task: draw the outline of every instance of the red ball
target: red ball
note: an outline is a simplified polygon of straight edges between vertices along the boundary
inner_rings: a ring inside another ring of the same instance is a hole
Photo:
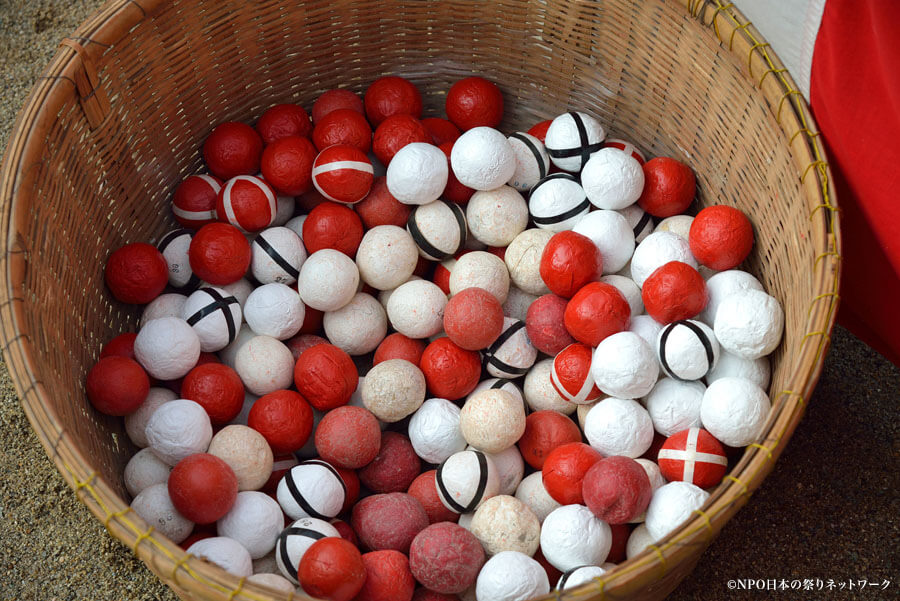
[[[457,522],[460,515],[447,508],[440,499],[437,489],[436,478],[436,470],[429,470],[421,474],[413,480],[406,492],[420,502],[427,515],[429,523],[432,524],[439,522]]]
[[[313,334],[321,331],[324,316],[324,312],[321,311],[308,306],[306,306],[304,320],[298,333],[301,334]]]
[[[481,373],[481,360],[478,352],[465,350],[446,337],[442,337],[435,340],[426,347],[420,362],[420,368],[425,376],[427,387],[433,396],[450,400],[460,399],[470,393],[478,384]]]
[[[350,109],[338,109],[330,112],[319,120],[313,130],[312,139],[317,149],[321,151],[330,146],[340,144],[354,146],[364,153],[368,153],[371,148],[373,131],[367,120],[360,112]]]
[[[237,122],[224,122],[213,129],[205,141],[202,148],[203,158],[212,174],[221,179],[226,180],[239,175],[251,175],[259,172],[260,160],[263,149],[263,141],[257,132],[251,127],[245,124]]]
[[[600,460],[587,471],[584,477],[582,491],[586,506],[600,519],[610,524],[626,524],[647,510],[652,494],[652,488],[648,475],[641,465],[631,458],[622,456],[611,456]]]
[[[144,243],[131,243],[120,248],[110,255],[105,266],[105,282],[116,299],[124,303],[137,304],[146,304],[156,298],[165,288],[168,282],[168,264],[160,251],[154,246]]]
[[[205,453],[197,453],[184,458],[175,465],[168,478],[168,491],[173,504],[179,513],[189,520],[198,524],[207,524],[217,521],[229,511],[235,502],[238,491],[238,481],[231,467],[223,460],[213,455]]]
[[[100,359],[113,356],[118,356],[136,359],[134,352],[134,344],[137,334],[129,332],[118,335],[109,341],[102,349],[99,355]]]
[[[473,76],[458,81],[453,84],[446,96],[445,107],[449,120],[463,131],[482,126],[496,128],[500,123],[503,116],[503,96],[496,84],[477,76]]]
[[[338,531],[340,537],[358,547],[359,543],[357,536],[350,524],[337,518],[330,520],[331,525]]]
[[[327,115],[331,112],[336,110],[345,109],[353,110],[364,116],[365,111],[362,99],[357,94],[345,89],[332,89],[321,94],[312,106],[312,115],[313,123],[317,124]]]
[[[279,390],[264,395],[254,402],[248,415],[248,426],[259,432],[267,441],[275,454],[291,453],[303,447],[308,439],[313,427],[313,411],[302,395],[289,390]]]
[[[441,522],[429,526],[420,532],[413,541],[409,551],[410,568],[417,581],[427,588],[436,592],[446,594],[456,594],[461,593],[474,584],[485,559],[484,549],[478,539],[470,532],[459,525],[448,522]]]
[[[407,490],[412,482],[420,472],[421,466],[419,458],[416,454],[408,437],[400,433],[387,431],[381,434],[381,446],[375,458],[358,472],[360,481],[371,490],[378,493],[388,493],[403,492]]]
[[[324,343],[327,344],[328,340],[320,336],[312,334],[299,334],[288,340],[284,343],[291,351],[295,362],[303,352],[316,345]]]
[[[541,352],[550,355],[555,355],[567,346],[573,343],[574,339],[565,327],[564,318],[565,311],[568,301],[561,297],[554,294],[548,294],[540,297],[531,303],[526,313],[526,332],[533,345]]]
[[[210,175],[192,175],[183,180],[176,189],[173,198],[172,210],[177,221],[184,227],[192,229],[197,229],[209,223],[213,223],[217,220],[215,212],[217,196],[223,183],[220,179]]]
[[[423,587],[420,587],[416,589],[411,601],[458,601],[458,597],[454,595],[439,593]]]
[[[279,139],[268,145],[263,152],[261,162],[261,169],[262,175],[278,194],[293,196],[301,195],[309,190],[312,184],[312,165],[317,153],[316,149],[307,138],[295,136],[288,136]]]
[[[650,446],[646,452],[640,457],[648,460],[656,462],[659,451],[667,438],[658,432],[654,431],[654,436]]]
[[[544,556],[540,548],[538,548],[533,557],[544,569],[548,577],[548,581],[551,583],[557,583],[562,576],[562,572],[550,563]],[[555,587],[555,584],[551,585]]]
[[[453,172],[452,167],[448,171],[448,179],[443,192],[441,198],[464,206],[471,198],[474,194],[475,190],[464,185],[458,180]],[[448,159],[448,166],[454,142],[446,142],[439,147]]]
[[[723,271],[733,269],[745,260],[751,251],[754,241],[752,224],[745,214],[736,208],[722,205],[703,208],[692,222],[689,233],[689,242],[692,254],[702,264],[712,269]]]
[[[417,367],[420,366],[421,358],[426,346],[422,340],[408,338],[404,335],[399,333],[393,333],[384,338],[384,339],[375,350],[373,360],[373,366],[381,362],[392,359],[403,359],[408,361]]]
[[[541,277],[550,290],[560,296],[569,299],[585,285],[598,279],[602,273],[602,260],[599,250],[590,238],[570,230],[566,230],[553,235],[544,248],[539,267]]]
[[[643,301],[647,314],[662,325],[676,321],[690,319],[698,315],[708,304],[708,293],[705,281],[695,268],[685,263],[677,261],[671,261],[656,269],[645,281],[641,291]]]
[[[633,529],[630,524],[610,524],[612,536],[611,547],[606,559],[607,562],[618,563],[626,560],[627,541]]]
[[[552,450],[545,460],[542,470],[542,482],[549,495],[555,500],[563,505],[574,504],[583,504],[582,482],[587,471],[597,462],[602,459],[602,455],[590,446],[580,442],[573,442],[561,445]]]
[[[694,198],[696,190],[696,183],[695,176],[690,167],[675,159],[667,157],[656,157],[647,162],[642,166],[645,178],[645,184],[637,205],[652,216],[663,218],[685,213]]]
[[[364,547],[373,550],[383,550],[390,549],[407,554],[411,543],[417,534],[429,525],[428,517],[420,503],[411,495],[401,492],[393,492],[388,494],[377,494],[364,498],[355,505],[352,512],[351,523]]]
[[[578,341],[595,348],[606,337],[627,329],[630,317],[630,308],[622,293],[612,285],[600,282],[591,282],[578,291],[568,303],[564,315],[564,324],[569,333]]]
[[[585,404],[600,398],[601,393],[595,384],[590,370],[592,361],[592,349],[585,344],[576,342],[565,348],[555,356],[551,372],[551,382],[555,390],[566,400],[579,404]]]
[[[193,273],[203,280],[215,286],[231,284],[242,278],[250,265],[251,257],[251,248],[246,238],[235,226],[224,223],[213,223],[202,227],[192,238],[189,248],[189,262]]]
[[[149,377],[136,360],[122,356],[110,356],[101,359],[92,367],[87,376],[86,389],[88,398],[95,409],[106,415],[123,416],[134,412],[142,405],[148,394],[150,386]]]
[[[719,484],[727,471],[727,461],[726,452],[722,444],[705,429],[691,428],[674,434],[666,439],[658,453],[658,462],[662,475],[669,481],[684,481],[692,483],[701,488],[708,488]]]
[[[545,141],[546,134],[549,128],[552,123],[552,119],[548,119],[540,122],[531,127],[526,133],[535,137],[539,139],[543,144]]]
[[[502,306],[495,296],[482,288],[472,287],[462,290],[451,298],[445,305],[443,323],[448,337],[462,349],[473,351],[484,349],[494,342],[502,332],[504,319]]]
[[[431,135],[422,123],[416,118],[403,113],[390,117],[380,124],[375,131],[373,141],[373,151],[378,160],[387,168],[393,157],[400,149],[409,144],[418,142],[431,144],[432,140]]]
[[[390,117],[398,114],[408,115],[418,119],[422,113],[422,97],[416,86],[406,79],[396,76],[385,76],[374,81],[365,92],[364,99],[365,111],[369,121],[376,127]]]
[[[255,232],[270,226],[274,220],[277,212],[277,204],[276,193],[268,183],[261,178],[249,175],[241,175],[226,181],[217,196],[216,207],[217,217],[223,222],[229,223],[247,232]]]
[[[367,155],[357,148],[347,145],[335,145],[322,150],[314,160],[312,172],[312,180],[315,187],[326,199],[338,202],[351,204],[361,201],[370,191],[374,178],[374,172],[372,164]]]
[[[564,444],[582,441],[581,433],[577,425],[568,417],[556,411],[542,410],[529,414],[526,418],[526,427],[524,433],[517,443],[522,456],[526,463],[537,470],[541,470],[549,454],[556,448]]]
[[[461,134],[459,128],[451,122],[445,119],[434,117],[430,117],[421,120],[423,124],[432,136],[434,145],[439,146],[448,142],[453,143]]]
[[[313,543],[302,556],[297,570],[298,578],[304,591],[310,595],[330,601],[351,601],[363,587],[366,577],[366,569],[359,551],[352,543],[337,537],[326,537]]]
[[[265,111],[256,124],[255,129],[266,145],[286,137],[293,136],[308,138],[312,130],[312,125],[308,114],[303,107],[293,104],[278,104]]]
[[[371,462],[379,452],[381,440],[381,431],[377,418],[365,408],[350,405],[335,408],[324,415],[315,432],[315,446],[321,458],[335,466],[351,469],[356,469],[364,466]]]
[[[314,187],[305,193],[295,198],[295,205],[299,210],[300,213],[307,213],[320,204],[328,200]]]
[[[412,209],[410,205],[400,203],[388,190],[385,176],[379,176],[374,179],[372,187],[368,195],[353,207],[361,219],[366,229],[370,229],[380,225],[392,225],[400,227],[405,227]]]
[[[345,486],[345,498],[344,503],[339,513],[344,514],[348,512],[355,505],[359,498],[361,486],[359,478],[355,470],[343,468],[337,466],[333,466],[344,482]]]
[[[313,209],[304,221],[302,231],[302,239],[309,255],[321,249],[334,249],[354,258],[363,236],[363,227],[361,219],[354,210],[342,204],[331,202],[324,202]]]
[[[294,380],[298,391],[319,411],[326,411],[347,404],[358,386],[359,380],[356,367],[352,359],[345,351],[331,344],[318,344],[305,351],[297,360],[294,371]]]
[[[207,363],[195,367],[185,376],[181,386],[180,393],[181,398],[195,401],[202,406],[209,416],[213,426],[224,425],[233,420],[241,411],[244,401],[244,385],[235,370],[221,363]]]
[[[391,550],[369,552],[362,555],[367,575],[364,585],[354,601],[411,601],[415,587],[415,581],[409,568],[409,561],[403,553]]]

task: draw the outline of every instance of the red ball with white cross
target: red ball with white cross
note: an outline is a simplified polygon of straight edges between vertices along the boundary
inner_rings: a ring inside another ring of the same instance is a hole
[[[683,481],[692,483],[701,488],[708,488],[718,484],[727,471],[727,457],[722,444],[707,431],[699,428],[691,428],[673,434],[663,444],[658,455],[658,462],[662,475],[669,481]]]
[[[554,388],[561,397],[575,404],[588,404],[600,398],[601,393],[595,384],[590,370],[592,359],[592,348],[585,344],[577,342],[569,345],[555,356],[551,370],[551,382]]]
[[[218,194],[216,204],[216,211],[219,221],[229,223],[246,232],[256,232],[270,226],[275,218],[277,207],[276,194],[269,184],[259,177],[250,175],[238,175],[225,182]]]
[[[362,200],[370,192],[374,179],[374,170],[371,162],[365,153],[353,146],[347,145],[335,145],[322,150],[318,155],[313,163],[312,176],[314,187],[324,196],[330,200],[347,204],[353,204]]]

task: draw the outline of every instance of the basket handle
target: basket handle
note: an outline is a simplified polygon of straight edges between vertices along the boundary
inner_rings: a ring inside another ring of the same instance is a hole
[[[61,41],[60,46],[65,46],[75,50],[80,60],[80,68],[76,64],[74,78],[81,105],[89,124],[92,129],[97,128],[104,120],[110,110],[110,102],[105,91],[100,85],[100,80],[96,69],[89,55],[82,45],[72,38],[65,38]]]

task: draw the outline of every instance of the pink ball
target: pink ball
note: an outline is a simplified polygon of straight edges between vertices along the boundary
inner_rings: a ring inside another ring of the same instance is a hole
[[[452,297],[445,306],[443,322],[445,331],[450,339],[463,349],[473,351],[484,349],[494,342],[503,330],[503,309],[496,297],[482,288],[470,287],[462,290]]]
[[[453,594],[461,593],[474,584],[480,570],[485,561],[483,546],[473,534],[461,526],[448,522],[440,522],[424,529],[415,537],[409,550],[410,568],[417,581],[427,588],[438,593]]]
[[[405,492],[420,472],[420,461],[408,437],[402,434],[394,432],[384,432],[381,437],[381,446],[376,458],[358,472],[361,482],[372,491],[379,493]]]
[[[643,467],[636,460],[623,456],[612,456],[600,460],[586,472],[583,480],[582,489],[585,503],[595,516],[610,524],[621,524],[626,523],[637,517],[647,509],[653,492],[649,478]]]
[[[409,552],[410,545],[417,534],[429,525],[427,514],[419,502],[407,493],[390,493],[388,494],[378,494],[364,498],[355,505],[352,511],[351,524],[359,539],[362,546],[375,550],[391,549],[405,553]]]
[[[378,454],[381,444],[381,431],[378,421],[372,413],[365,408],[347,405],[336,408],[325,414],[315,431],[315,446],[321,458],[336,466],[349,469],[361,468],[371,462]]]
[[[529,306],[526,316],[526,331],[534,347],[546,354],[554,356],[575,341],[564,325],[564,315],[568,300],[554,294],[547,294],[540,297]]]

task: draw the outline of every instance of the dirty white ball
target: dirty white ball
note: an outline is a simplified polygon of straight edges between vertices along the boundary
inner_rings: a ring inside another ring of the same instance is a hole
[[[725,377],[717,380],[709,385],[702,399],[700,417],[704,428],[725,445],[736,447],[741,447],[749,444],[758,438],[767,419],[771,406],[769,398],[761,388],[749,380],[731,377]]]
[[[460,428],[463,436],[469,444],[478,449],[490,453],[498,453],[515,444],[524,432],[526,416],[523,405],[510,393],[501,389],[489,389],[470,396],[462,408],[460,415]]]
[[[638,204],[634,204],[618,211],[625,218],[632,230],[636,243],[640,243],[648,237],[654,230],[654,226],[652,216],[644,211]]]
[[[476,601],[525,601],[549,593],[550,587],[546,571],[536,560],[525,554],[511,550],[497,553],[485,563],[478,575],[475,587]]]
[[[647,474],[651,484],[651,490],[654,491],[667,483],[664,477],[662,476],[661,471],[657,463],[648,459],[638,458],[634,460],[641,465],[641,466]]]
[[[350,301],[357,291],[360,278],[360,273],[352,259],[343,253],[333,249],[323,249],[311,254],[303,264],[298,277],[298,291],[303,303],[315,309],[327,312],[339,309]]]
[[[146,426],[150,418],[157,408],[169,401],[174,400],[178,397],[174,392],[167,388],[157,387],[151,387],[143,404],[134,412],[124,417],[126,432],[129,438],[137,447],[142,448],[147,447],[148,443],[145,433]]]
[[[261,558],[253,561],[253,567],[254,575],[260,575],[265,574],[269,575],[278,573],[279,571],[274,551]]]
[[[632,332],[640,336],[651,348],[655,348],[658,340],[659,334],[662,329],[663,325],[655,321],[650,315],[632,315],[630,321],[628,331]]]
[[[395,288],[408,280],[413,273],[419,258],[418,248],[412,237],[405,229],[391,225],[381,225],[368,230],[363,237],[357,252],[356,261],[362,281],[378,290],[387,290]]]
[[[505,317],[501,335],[483,351],[487,371],[490,375],[500,378],[515,378],[525,374],[531,369],[535,362],[538,353],[528,337],[524,322]]]
[[[387,168],[386,175],[386,182],[389,192],[400,202],[405,204],[422,205],[435,201],[441,194],[446,186],[449,170],[446,155],[434,144],[415,142],[402,147],[394,156]]]
[[[593,579],[601,576],[606,573],[606,569],[599,566],[589,565],[591,566],[580,566],[563,573],[556,585],[556,590],[562,591],[563,590],[577,587],[592,581]]]
[[[375,365],[366,375],[361,392],[363,405],[381,421],[392,423],[399,421],[415,412],[424,402],[426,391],[425,377],[420,369],[408,361],[401,359],[391,359]]]
[[[393,293],[399,286],[393,289],[383,290],[378,293],[378,300],[386,312],[387,310],[387,304],[390,298]],[[401,285],[408,282],[415,281],[423,279],[416,275],[412,275],[407,281],[402,283]],[[455,258],[451,260],[455,262]]]
[[[213,287],[206,287],[193,292],[186,300],[180,317],[190,324],[199,337],[202,352],[215,352],[224,348],[234,340],[243,318],[240,304],[236,297],[229,295],[224,289]]]
[[[576,410],[577,406],[574,402],[570,402],[561,396],[553,385],[551,379],[554,361],[552,357],[536,362],[526,375],[523,387],[525,399],[529,407],[532,411],[550,410],[559,412],[565,415],[570,415]]]
[[[256,334],[270,336],[279,340],[285,340],[297,334],[302,326],[305,316],[305,307],[298,293],[284,283],[269,283],[256,288],[249,296],[244,307],[244,316],[248,324]]]
[[[292,353],[284,343],[269,336],[255,336],[240,347],[236,354],[234,368],[240,377],[246,389],[253,394],[259,396],[290,387],[293,382],[294,359]]]
[[[229,367],[234,368],[236,355],[242,345],[258,335],[244,322],[240,328],[234,340],[227,346],[218,353],[220,360]]]
[[[405,283],[396,288],[390,296],[386,304],[387,316],[396,331],[410,338],[417,339],[432,337],[443,330],[443,321],[444,309],[447,303],[447,297],[437,285],[427,280],[413,280]],[[458,270],[459,264],[454,271]]]
[[[134,352],[137,360],[150,376],[159,380],[172,380],[185,376],[196,364],[201,351],[200,339],[194,329],[183,319],[176,317],[165,317],[149,321],[140,329],[134,343]]]
[[[478,383],[471,393],[467,396],[467,400],[479,392],[490,389],[501,389],[506,391],[513,395],[525,407],[524,397],[522,392],[514,380],[502,378],[489,378]]]
[[[445,399],[437,398],[432,398],[425,401],[413,415],[410,420],[408,428],[408,435],[414,450],[419,457],[430,464],[439,464],[454,453],[464,450],[467,444],[460,430],[460,408],[455,404]]]
[[[543,484],[542,479],[542,473],[539,471],[531,474],[522,480],[516,490],[515,497],[527,505],[542,524],[546,516],[562,505],[550,496]]]
[[[537,228],[530,228],[517,235],[507,248],[504,257],[511,281],[518,289],[530,295],[537,296],[549,293],[549,289],[544,282],[539,272],[541,258],[545,247],[553,235],[553,231]]]
[[[150,486],[141,491],[134,499],[131,504],[131,508],[143,519],[158,532],[163,534],[177,544],[186,539],[193,530],[194,524],[178,512],[171,500],[166,483],[159,483]]]
[[[694,217],[687,215],[674,215],[666,218],[659,222],[653,232],[665,231],[677,234],[686,240],[689,240],[689,233]]]
[[[731,295],[743,293],[749,290],[764,291],[762,284],[750,273],[735,269],[720,272],[709,278],[706,282],[708,297],[708,302],[703,311],[699,314],[698,319],[713,327],[717,310],[721,302]]]
[[[488,557],[504,551],[517,551],[530,557],[539,549],[541,524],[538,519],[529,507],[514,497],[503,493],[485,501],[475,512],[469,529],[482,544]]]
[[[518,447],[514,444],[506,449],[497,453],[485,453],[492,461],[497,470],[500,488],[499,489],[499,494],[504,495],[513,495],[523,477],[524,473],[525,464]],[[467,450],[475,450],[473,446],[468,446]]]
[[[473,287],[482,288],[494,295],[501,304],[507,299],[510,281],[510,276],[504,261],[495,255],[484,251],[474,251],[465,254],[458,258],[450,276],[449,284],[451,296],[466,288]]]
[[[628,303],[630,308],[630,315],[633,317],[644,313],[644,306],[640,289],[633,280],[625,276],[614,274],[602,276],[600,279],[601,282],[611,285],[620,291]]]
[[[326,312],[323,317],[323,325],[326,336],[332,344],[343,350],[352,356],[364,355],[375,350],[387,333],[387,316],[383,307],[379,301],[370,295],[361,292],[356,294],[350,302],[336,311]]]
[[[529,211],[535,225],[539,228],[546,229],[552,232],[558,232],[570,229],[590,210],[590,204],[581,185],[576,177],[568,173],[554,173],[543,178],[533,187],[529,197]]]
[[[284,226],[291,218],[294,212],[296,204],[295,196],[290,196],[276,195],[276,213],[271,226]]]
[[[275,552],[275,558],[278,568],[285,577],[294,584],[299,584],[297,577],[297,568],[302,557],[312,544],[323,538],[330,537],[340,537],[340,534],[334,526],[325,520],[315,518],[305,517],[295,521],[282,531],[277,538]]]
[[[593,154],[601,150],[606,136],[606,131],[596,118],[582,112],[570,111],[553,119],[545,135],[545,146],[552,161],[557,167],[565,171],[578,172],[585,168],[586,164]]]
[[[748,379],[764,390],[768,388],[771,370],[769,360],[766,356],[753,360],[743,358],[723,350],[714,368],[710,370],[706,377],[707,385],[723,377],[736,377]],[[128,421],[130,416],[126,416],[126,426]]]
[[[590,202],[597,208],[611,210],[622,209],[636,202],[640,196],[644,186],[644,173],[640,163],[630,155],[614,148],[603,148],[592,155],[585,165],[581,173],[581,183]]]
[[[167,317],[181,317],[185,303],[187,300],[187,295],[176,293],[166,293],[158,296],[145,306],[140,319],[140,326],[142,327],[152,320]]]
[[[631,533],[626,543],[626,558],[630,559],[636,556],[658,540],[651,536],[648,531],[645,523],[640,523]]]
[[[287,221],[283,226],[293,231],[302,241],[303,239],[302,231],[303,229],[303,225],[308,215],[299,215],[301,216],[294,217]]]
[[[188,253],[193,234],[192,230],[186,229],[177,229],[166,234],[156,246],[167,262],[169,273],[168,281],[171,286],[177,289],[186,288],[191,289],[199,283],[199,278],[194,275],[190,266]]]
[[[516,171],[507,183],[512,187],[521,192],[528,192],[541,179],[546,176],[550,167],[550,158],[542,141],[530,134],[522,132],[517,132],[508,137],[508,141],[516,159]]]
[[[698,265],[691,252],[688,241],[671,232],[655,232],[649,236],[637,246],[631,259],[631,277],[641,288],[646,279],[658,268],[672,261],[679,261],[687,264],[696,269]]]
[[[625,217],[618,212],[607,210],[596,210],[584,215],[572,228],[574,232],[581,234],[591,239],[601,254],[604,274],[612,274],[621,270],[631,258],[635,248],[635,237],[632,229]]]
[[[485,245],[495,247],[506,247],[527,227],[529,214],[525,200],[517,190],[505,185],[492,190],[475,192],[466,205],[466,218],[469,229],[474,237]]]
[[[259,233],[254,239],[251,245],[251,272],[255,279],[262,284],[275,283],[290,285],[296,282],[299,275],[299,271],[307,257],[307,252],[301,238],[293,230],[286,227],[271,227]]]
[[[288,580],[282,576],[272,573],[255,573],[247,578],[247,582],[256,584],[267,587],[286,594],[294,594],[297,592],[295,586]],[[254,562],[254,571],[257,565]]]
[[[525,322],[527,317],[527,312],[530,306],[539,297],[528,293],[511,284],[506,300],[502,305],[503,314],[507,317]]]
[[[541,533],[541,550],[548,562],[562,572],[584,565],[599,565],[604,562],[611,548],[612,536],[610,525],[599,519],[584,505],[573,504],[563,506],[551,512],[543,522]]]
[[[645,524],[649,535],[655,540],[659,540],[666,536],[678,526],[691,517],[694,510],[700,509],[710,494],[693,484],[681,481],[667,483],[654,492],[647,510]]]
[[[238,493],[231,509],[217,523],[217,531],[219,535],[231,538],[241,543],[250,555],[251,559],[259,559],[274,549],[277,538],[283,527],[284,519],[279,503],[265,493],[254,491],[244,491]]]
[[[700,380],[717,364],[720,352],[718,338],[707,325],[695,320],[681,320],[666,325],[660,331],[656,346],[658,358],[664,372],[671,377],[683,381]]]
[[[239,491],[258,490],[265,484],[272,472],[274,459],[272,451],[265,438],[257,431],[245,425],[230,425],[221,429],[213,436],[207,452],[223,460],[233,471],[237,479]]]
[[[633,458],[637,458],[647,451],[652,443],[654,434],[653,423],[647,410],[636,401],[610,397],[600,402],[590,410],[585,420],[584,433],[590,445],[605,457],[619,455]]]
[[[707,387],[699,381],[683,382],[671,378],[665,377],[660,379],[644,400],[644,404],[650,416],[655,430],[667,437],[686,429],[700,426],[700,406]]]
[[[725,298],[718,307],[714,322],[715,336],[724,349],[743,358],[752,360],[761,358],[773,352],[780,342],[784,327],[784,311],[777,300],[764,292],[755,290],[748,290],[741,294],[733,294]]]
[[[146,488],[158,484],[166,484],[172,468],[160,459],[147,447],[138,451],[127,463],[124,471],[123,478],[126,488],[131,496],[135,497]]]
[[[346,485],[334,467],[325,461],[313,459],[304,461],[290,469],[277,484],[276,495],[278,502],[285,514],[294,520],[306,517],[314,517],[320,519],[329,519],[335,517],[340,511],[346,496]]]
[[[161,406],[155,411],[148,422],[145,432],[150,450],[166,464],[173,466],[189,455],[206,452],[212,437],[212,428],[209,417],[203,407],[194,401],[183,399],[176,399]]]
[[[609,336],[600,342],[594,352],[591,365],[591,373],[597,386],[603,393],[621,398],[639,398],[648,394],[657,381],[659,373],[659,365],[655,354],[649,345],[638,335],[632,332],[624,331]]]
[[[456,513],[463,514],[473,512],[483,501],[499,494],[499,479],[496,467],[486,454],[476,450],[465,450],[453,454],[440,464],[435,477],[439,498],[445,507]]]
[[[454,174],[461,184],[475,190],[491,190],[509,182],[517,168],[516,155],[504,135],[495,129],[482,126],[473,128],[463,133],[455,142],[451,151],[450,164]]]
[[[218,566],[224,570],[236,576],[243,578],[249,577],[252,573],[252,560],[248,551],[237,541],[228,537],[219,536],[198,540],[187,549],[187,553],[206,560]]]
[[[420,256],[429,260],[444,260],[453,256],[465,246],[469,232],[465,215],[462,208],[455,203],[443,200],[438,200],[427,204],[415,206],[407,221],[407,230],[417,245]]]

